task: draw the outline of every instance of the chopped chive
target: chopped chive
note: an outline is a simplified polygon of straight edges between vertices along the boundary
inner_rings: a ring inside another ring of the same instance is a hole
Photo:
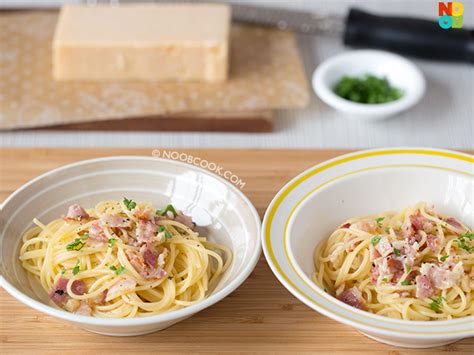
[[[395,248],[392,250],[394,250],[394,254],[397,256],[400,256],[401,255],[401,251],[399,249]]]
[[[379,224],[386,218],[384,217],[377,217],[379,218],[375,218],[375,221]]]
[[[117,239],[115,238],[110,238],[108,241],[108,245],[109,247],[113,247],[117,241]]]
[[[411,281],[409,280],[405,280],[401,282],[401,285],[406,286],[407,286],[411,285]]]

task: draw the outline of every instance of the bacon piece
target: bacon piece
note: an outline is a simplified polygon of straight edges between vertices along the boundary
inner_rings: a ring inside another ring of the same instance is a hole
[[[438,237],[430,234],[430,235],[427,236],[427,243],[428,245],[433,251],[438,252],[440,249],[439,244],[438,246],[439,239]]]
[[[76,311],[74,313],[79,315],[90,316],[92,315],[92,310],[90,306],[87,301],[81,301],[80,305]]]
[[[369,250],[370,260],[372,261],[380,257],[382,257],[381,256],[377,249],[372,245],[369,246]]]
[[[343,302],[351,306],[361,309],[363,309],[365,302],[363,298],[362,297],[361,293],[356,287],[352,287],[352,288],[346,290],[341,293],[337,298]]]
[[[375,247],[380,254],[384,257],[385,257],[392,253],[393,252],[393,248],[390,242],[387,237],[383,236],[380,240],[376,245]]]
[[[184,215],[180,210],[177,215],[174,219],[176,221],[183,224],[192,230],[194,230],[196,226],[196,225],[192,220],[192,218],[186,215]]]
[[[431,263],[424,263],[420,269],[420,273],[429,277],[434,286],[439,289],[447,289],[453,287],[456,283],[460,281],[464,274],[463,264],[461,260],[458,264],[446,263],[441,266],[436,265]]]
[[[376,232],[377,228],[377,223],[374,221],[376,220],[360,220],[362,221],[358,221],[355,225],[355,227],[361,230],[370,233],[372,233]]]
[[[108,242],[108,239],[104,232],[102,227],[99,222],[100,221],[95,221],[90,225],[89,230],[89,236],[88,241],[89,241],[96,244],[100,244]]]
[[[446,223],[447,223],[454,227],[458,229],[463,229],[463,227],[461,223],[455,218],[454,217],[450,217],[446,219]]]
[[[146,262],[143,254],[138,252],[134,250],[129,249],[125,251],[125,252],[130,262],[136,271],[144,278],[148,280],[151,279],[161,278],[165,276],[167,272],[162,272],[165,270],[158,270],[162,267],[155,268],[157,267],[150,267]]]
[[[142,254],[145,262],[149,267],[154,268],[156,267],[157,261],[157,256],[152,247],[150,247],[146,245],[144,245],[140,250],[140,251]]]
[[[371,274],[371,283],[375,285],[377,284],[378,278],[380,275],[379,266],[377,265],[372,265]]]
[[[398,259],[392,256],[389,256],[387,259],[387,265],[388,271],[392,274],[394,274],[400,271],[402,271],[404,270],[404,266],[402,262]]]
[[[408,291],[401,291],[400,293],[399,291],[400,297],[405,298],[407,298],[411,296],[411,293]]]
[[[88,213],[78,204],[74,204],[70,206],[69,206],[66,218],[71,219],[79,220],[81,219],[85,219],[90,217]]]
[[[108,291],[108,289],[107,289],[97,296],[93,298],[88,300],[90,306],[104,305],[106,301],[105,301]]]
[[[139,220],[137,224],[136,234],[137,236],[137,240],[141,243],[148,243],[152,241],[156,234],[158,229],[158,226],[152,222],[148,220]]]
[[[85,290],[85,285],[83,281],[81,280],[74,280],[71,286],[71,290],[73,294],[78,295],[83,295]]]
[[[67,292],[67,285],[69,280],[65,278],[59,278],[57,282],[54,284],[52,289],[50,293],[50,298],[59,306],[60,306],[69,299],[69,296]]]
[[[429,277],[425,275],[420,275],[415,278],[416,285],[416,297],[419,298],[427,298],[432,296],[435,294],[435,290],[431,282]]]
[[[404,237],[404,238],[408,240],[410,244],[413,244],[414,240],[409,240],[412,239],[413,239],[415,235],[415,232],[410,221],[410,223],[406,223],[406,221],[402,226],[402,233]]]
[[[345,228],[349,228],[351,225],[351,223],[346,223],[344,224],[338,228],[342,229]]]
[[[119,281],[112,286],[108,291],[105,300],[107,302],[115,298],[132,290],[136,287],[137,283],[134,279],[128,278]]]
[[[139,219],[145,221],[152,220],[154,217],[154,211],[153,211],[149,208],[141,209],[137,207],[133,212],[133,215]]]
[[[159,267],[156,269],[154,269],[149,272],[147,276],[147,279],[160,279],[166,276],[167,274],[167,273],[163,268]]]
[[[102,225],[103,226],[107,226],[112,228],[116,228],[120,227],[123,228],[130,227],[131,223],[129,219],[118,216],[108,215],[104,215],[100,217],[100,221]]]
[[[426,220],[426,218],[421,215],[420,211],[418,211],[414,214],[409,216],[410,221],[415,231],[422,230],[423,230],[423,225]]]

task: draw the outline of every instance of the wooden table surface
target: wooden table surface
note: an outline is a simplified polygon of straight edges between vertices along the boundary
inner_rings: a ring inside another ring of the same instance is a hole
[[[454,344],[435,349],[408,350],[388,346],[369,339],[350,327],[340,324],[313,311],[290,294],[272,274],[262,255],[255,270],[242,286],[224,300],[188,319],[160,332],[143,336],[118,338],[93,334],[71,325],[59,321],[29,308],[14,299],[4,291],[0,289],[0,353],[89,353],[93,354],[112,353],[190,352],[199,353],[222,352],[282,352],[343,353],[347,352],[368,353],[423,353],[432,354],[441,352],[462,353],[474,353],[474,338],[465,339]],[[243,192],[249,197],[262,217],[271,199],[282,185],[301,171],[321,161],[343,153],[345,151],[271,150],[233,150],[187,149],[182,151],[218,164],[238,175],[246,183]],[[51,169],[67,163],[90,158],[115,155],[141,155],[150,156],[152,149],[12,149],[0,149],[0,197],[2,201],[17,188],[32,178]]]

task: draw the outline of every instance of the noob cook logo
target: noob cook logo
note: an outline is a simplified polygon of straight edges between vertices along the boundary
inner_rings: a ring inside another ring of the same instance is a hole
[[[439,2],[438,5],[439,22],[439,26],[444,29],[457,28],[461,28],[463,25],[463,19],[464,7],[462,3],[458,2]]]

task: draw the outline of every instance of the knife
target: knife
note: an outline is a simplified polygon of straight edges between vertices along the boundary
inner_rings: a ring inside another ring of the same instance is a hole
[[[442,29],[436,21],[414,18],[375,15],[359,9],[351,8],[346,16],[271,7],[261,7],[242,4],[234,1],[229,3],[232,8],[232,16],[235,21],[275,27],[286,29],[308,34],[324,34],[342,37],[344,44],[354,47],[376,48],[427,59],[434,60],[454,61],[474,63],[474,30],[459,28],[453,29]],[[36,7],[40,4],[44,7],[56,7],[64,3],[110,3],[115,4],[128,3],[132,0],[41,0],[37,1],[25,0],[2,0],[2,6],[9,7]],[[140,2],[168,2],[161,0],[143,0]],[[195,0],[190,2],[196,3],[201,1]],[[205,2],[217,2],[211,0]]]
[[[307,12],[292,10],[250,6],[232,3],[232,17],[237,21],[261,25],[274,26],[284,29],[288,29],[307,34],[325,34],[342,36],[344,44],[355,47],[376,48],[432,60],[456,61],[474,63],[474,31],[460,28],[452,29],[442,29],[437,22],[424,19],[375,15],[359,9],[351,8],[346,17],[328,14]]]

